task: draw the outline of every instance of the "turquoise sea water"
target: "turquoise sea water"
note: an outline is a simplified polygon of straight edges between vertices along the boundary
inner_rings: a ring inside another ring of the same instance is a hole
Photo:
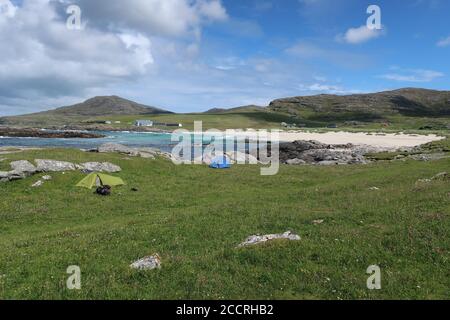
[[[79,139],[81,138],[67,139],[27,138],[16,138],[0,137],[0,146],[11,146],[34,147],[52,147],[73,148],[88,149],[95,148],[102,144],[110,142],[136,147],[151,147],[160,149],[164,151],[169,151],[178,142],[171,142],[171,134],[167,133],[149,133],[127,132],[95,132],[106,136],[105,138],[95,139]]]

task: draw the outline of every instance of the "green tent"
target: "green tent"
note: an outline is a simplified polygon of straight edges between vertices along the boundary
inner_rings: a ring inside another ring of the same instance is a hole
[[[96,186],[106,185],[113,186],[118,186],[123,185],[125,184],[123,180],[121,178],[115,177],[100,173],[91,173],[81,180],[76,186],[91,189]]]

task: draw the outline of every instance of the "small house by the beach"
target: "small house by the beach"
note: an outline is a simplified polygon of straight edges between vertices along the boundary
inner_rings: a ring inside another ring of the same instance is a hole
[[[140,127],[152,127],[154,126],[154,122],[150,120],[136,120],[134,124],[135,126]]]

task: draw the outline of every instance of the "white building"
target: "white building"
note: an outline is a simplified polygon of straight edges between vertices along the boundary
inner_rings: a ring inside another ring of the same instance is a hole
[[[134,124],[135,126],[140,127],[152,127],[154,126],[154,122],[150,120],[136,120]]]

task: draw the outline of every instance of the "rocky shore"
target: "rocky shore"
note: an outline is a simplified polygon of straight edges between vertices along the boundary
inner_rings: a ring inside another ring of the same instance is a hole
[[[0,136],[5,137],[31,138],[79,138],[88,139],[101,138],[105,137],[104,135],[84,132],[76,131],[51,131],[39,129],[27,128],[18,128],[0,127]]]
[[[369,152],[374,152],[373,148],[364,146],[356,146],[351,144],[339,145],[333,145],[325,144],[312,140],[310,141],[296,141],[289,143],[284,143],[280,144],[279,155],[280,153],[280,162],[285,164],[294,165],[310,164],[321,165],[357,164],[364,164],[370,162],[363,156]]]
[[[58,172],[62,172],[79,170],[85,173],[94,172],[105,172],[110,173],[119,172],[122,170],[119,166],[106,162],[89,162],[78,164],[70,162],[45,159],[35,159],[34,164],[25,160],[14,161],[10,163],[11,169],[10,171],[0,171],[0,182],[6,182],[24,179],[38,173]]]
[[[145,132],[166,133],[170,133],[173,131],[150,127],[123,126],[117,126],[101,124],[87,124],[83,125],[73,125],[55,126],[51,126],[47,128],[51,130],[70,131],[88,131],[88,132],[92,131],[96,132],[100,131],[121,132],[127,131],[140,132]]]

